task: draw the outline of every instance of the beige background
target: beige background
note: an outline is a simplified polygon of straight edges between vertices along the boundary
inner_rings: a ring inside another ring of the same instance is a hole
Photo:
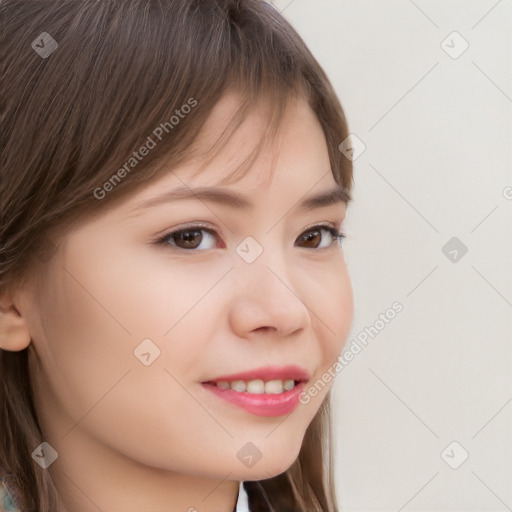
[[[343,511],[512,511],[512,217],[512,1],[392,0],[275,0],[275,4],[299,31],[334,83],[348,117],[351,130],[367,147],[355,161],[355,199],[348,212],[346,254],[355,292],[356,314],[350,341],[371,325],[397,300],[405,309],[379,331],[340,373],[334,388],[337,454],[336,465],[339,496]],[[454,236],[456,246],[441,249]],[[461,243],[468,249],[462,256]]]

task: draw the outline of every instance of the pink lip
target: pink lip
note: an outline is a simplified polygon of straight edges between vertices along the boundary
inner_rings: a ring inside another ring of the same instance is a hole
[[[229,375],[220,376],[202,383],[202,386],[210,391],[218,397],[242,408],[252,414],[263,416],[279,416],[291,413],[299,404],[299,397],[305,386],[305,381],[309,380],[309,373],[299,366],[291,366],[279,367],[273,366],[271,367],[262,367],[245,372]],[[215,384],[220,381],[232,382],[238,380],[250,381],[257,379],[266,381],[275,380],[294,380],[298,382],[293,389],[279,394],[254,394],[246,392],[238,392],[231,389],[221,389]]]
[[[262,416],[279,416],[291,413],[299,404],[299,397],[305,386],[304,382],[300,382],[292,390],[286,391],[280,394],[253,394],[245,392],[238,392],[231,389],[222,389],[213,384],[203,383],[202,386],[221,398],[244,409],[251,414]]]
[[[274,380],[287,380],[306,381],[310,379],[308,372],[304,369],[298,366],[292,365],[281,367],[274,366],[262,367],[245,372],[230,375],[218,376],[206,382],[212,382],[227,381],[231,382],[235,380],[242,380],[246,381],[260,379],[265,381]]]

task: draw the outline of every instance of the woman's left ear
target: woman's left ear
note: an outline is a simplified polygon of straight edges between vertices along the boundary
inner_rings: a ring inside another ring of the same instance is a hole
[[[28,347],[31,341],[30,333],[25,318],[16,307],[11,297],[6,292],[4,295],[0,295],[0,348],[7,351],[20,351]]]

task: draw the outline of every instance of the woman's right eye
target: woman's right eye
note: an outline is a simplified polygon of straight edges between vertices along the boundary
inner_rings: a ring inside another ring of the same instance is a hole
[[[216,248],[213,246],[209,246],[211,241],[215,242],[216,233],[211,230],[205,228],[199,227],[180,229],[167,234],[158,241],[158,244],[175,246],[180,249],[201,250],[206,250]],[[201,248],[201,244],[208,246]],[[201,233],[206,233],[206,236],[201,235]]]

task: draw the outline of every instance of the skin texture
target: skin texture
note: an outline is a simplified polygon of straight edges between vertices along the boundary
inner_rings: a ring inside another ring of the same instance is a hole
[[[309,211],[293,210],[302,197],[334,186],[325,139],[315,115],[302,99],[290,105],[276,140],[264,149],[247,175],[224,188],[247,195],[255,207],[246,211],[198,199],[168,202],[145,209],[135,209],[138,204],[177,186],[216,185],[255,145],[266,125],[257,108],[202,173],[191,179],[198,162],[185,163],[64,236],[55,254],[29,282],[1,301],[2,349],[19,350],[30,344],[30,363],[36,406],[45,439],[60,455],[49,469],[68,512],[175,512],[232,512],[236,503],[239,481],[265,479],[283,472],[296,460],[306,430],[330,388],[330,383],[306,405],[300,405],[289,417],[259,417],[218,399],[200,385],[209,379],[262,366],[295,364],[308,370],[313,383],[337,360],[349,333],[353,316],[353,296],[342,247],[325,231],[318,232],[318,242],[296,244],[305,230],[325,222],[341,228],[347,205],[339,203]],[[159,235],[201,221],[218,234],[193,238],[200,249],[183,249],[154,243]],[[226,95],[216,107],[197,141],[206,147],[217,137],[236,104],[234,96]],[[264,252],[250,265],[234,251],[246,236],[253,236]],[[160,349],[160,357],[146,367],[134,355],[134,349],[147,337]],[[263,455],[250,469],[237,458],[237,452],[250,441]]]

